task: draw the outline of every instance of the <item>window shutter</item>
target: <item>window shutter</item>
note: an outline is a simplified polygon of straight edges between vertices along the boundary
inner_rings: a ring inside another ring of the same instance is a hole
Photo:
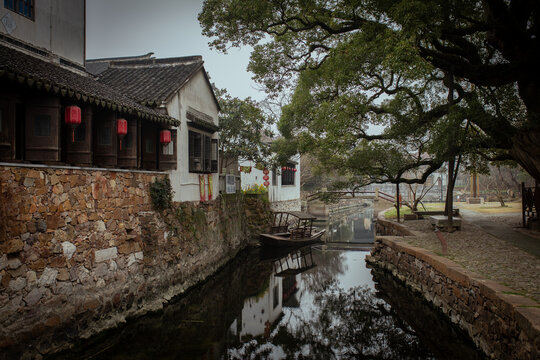
[[[190,131],[189,134],[189,172],[199,172],[203,171],[202,156],[201,156],[203,149],[202,150],[203,142],[201,141],[202,135],[196,132]]]
[[[218,171],[218,153],[219,149],[218,144],[218,139],[213,139],[211,140],[212,144],[211,164],[211,172],[213,173],[217,173]]]
[[[210,172],[211,170],[211,147],[212,149],[211,142],[211,138],[208,136],[204,136],[204,171],[206,172]]]

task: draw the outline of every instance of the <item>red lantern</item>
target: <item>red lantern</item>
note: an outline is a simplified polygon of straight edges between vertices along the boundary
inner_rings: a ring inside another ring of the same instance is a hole
[[[119,136],[120,140],[120,150],[122,150],[122,141],[123,137],[127,134],[127,120],[123,119],[118,119],[117,122],[117,135]]]
[[[268,175],[269,174],[269,170],[266,168],[264,168],[263,173],[264,175]]]
[[[263,178],[263,180],[268,181],[269,180],[269,176],[268,175],[264,175]]]
[[[168,130],[161,130],[160,133],[160,143],[164,145],[169,144],[171,141],[171,132]]]
[[[265,187],[268,187],[270,183],[267,181],[266,181],[263,183]]]
[[[76,106],[67,106],[65,109],[65,123],[72,128],[72,142],[74,142],[74,131],[77,126],[81,123],[81,111],[80,107]]]
[[[286,171],[287,167],[283,166],[282,169],[282,171]]]
[[[295,168],[293,168],[293,172],[297,172],[297,169]]]

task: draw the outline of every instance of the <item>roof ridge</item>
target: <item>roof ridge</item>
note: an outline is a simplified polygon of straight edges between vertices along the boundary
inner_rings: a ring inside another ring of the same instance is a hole
[[[194,63],[202,63],[203,61],[202,56],[198,55],[193,56],[162,58],[136,59],[132,60],[112,61],[108,64],[112,67],[114,67],[121,68],[119,67],[142,66],[147,66],[152,67],[165,66],[188,65]]]
[[[149,53],[141,55],[126,56],[120,57],[97,58],[93,59],[87,59],[84,61],[89,62],[100,62],[121,61],[126,61],[140,59],[151,59],[153,54],[154,56],[154,52],[149,52]]]

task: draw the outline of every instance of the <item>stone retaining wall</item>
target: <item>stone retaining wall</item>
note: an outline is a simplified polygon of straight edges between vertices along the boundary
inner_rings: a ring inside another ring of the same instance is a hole
[[[249,238],[245,202],[242,196],[230,196],[206,203],[179,203],[160,214],[152,211],[148,187],[155,179],[167,176],[163,173],[132,172],[59,168],[35,168],[0,166],[0,359],[20,356],[24,352],[45,354],[67,346],[78,337],[86,337],[124,321],[129,317],[162,307],[169,299],[212,274],[245,247]],[[248,207],[255,216],[269,210],[263,201],[256,201]]]
[[[395,276],[420,293],[430,302],[443,311],[454,323],[458,324],[489,357],[497,359],[540,359],[540,309],[534,300],[515,294],[508,287],[500,285],[463,268],[449,259],[438,256],[424,249],[413,247],[397,237],[378,237],[368,261],[391,272]]]
[[[291,200],[279,201],[274,201],[270,203],[271,210],[276,212],[285,211],[301,211],[301,200],[299,199],[295,199]]]

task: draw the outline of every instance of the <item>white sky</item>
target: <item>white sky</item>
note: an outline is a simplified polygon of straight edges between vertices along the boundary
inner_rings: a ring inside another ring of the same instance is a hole
[[[251,79],[252,74],[246,72],[251,48],[231,49],[226,56],[208,47],[210,39],[202,35],[197,16],[202,7],[203,0],[86,0],[86,55],[87,59],[139,55],[154,52],[154,56],[159,58],[202,55],[206,70],[218,88],[226,88],[231,95],[241,98],[250,97],[260,101],[264,98],[264,93],[257,90],[257,86]]]

